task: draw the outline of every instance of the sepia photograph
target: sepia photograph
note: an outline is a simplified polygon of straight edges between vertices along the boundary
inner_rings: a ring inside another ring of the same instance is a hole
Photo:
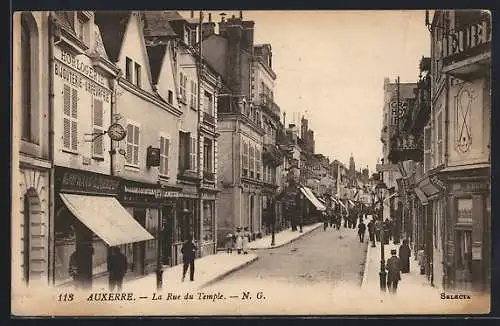
[[[446,10],[199,10],[17,11],[12,14],[11,225],[11,317],[84,316],[198,316],[475,315],[491,312],[492,231],[491,222],[491,76],[492,13],[488,10]]]

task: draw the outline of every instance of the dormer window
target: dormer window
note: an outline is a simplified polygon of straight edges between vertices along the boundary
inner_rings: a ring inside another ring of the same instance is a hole
[[[83,43],[88,44],[89,42],[89,30],[90,26],[88,17],[81,13],[78,13],[76,22],[75,31],[77,35],[77,36]]]

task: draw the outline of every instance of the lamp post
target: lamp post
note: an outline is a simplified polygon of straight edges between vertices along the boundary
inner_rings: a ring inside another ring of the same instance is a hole
[[[375,191],[373,191],[371,192],[372,206],[372,213],[373,231],[372,243],[371,247],[376,247],[375,234],[375,197],[376,196]]]
[[[276,209],[275,200],[273,199],[270,206],[271,214],[271,236],[272,234],[271,241],[271,246],[274,246],[275,244],[275,232],[276,214]]]
[[[385,263],[384,234],[384,230],[385,229],[381,228],[380,233],[381,251],[380,270],[379,274],[380,280],[380,290],[385,292],[386,288],[386,278]],[[375,188],[377,195],[381,208],[379,211],[379,219],[383,219],[382,213],[383,209],[383,202],[385,194],[387,187],[383,181],[379,181]]]

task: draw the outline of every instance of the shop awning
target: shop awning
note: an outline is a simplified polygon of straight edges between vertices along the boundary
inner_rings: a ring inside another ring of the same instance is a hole
[[[70,194],[61,193],[60,196],[63,201],[71,213],[83,223],[87,227],[104,241],[107,245],[112,246],[154,239],[152,235],[139,224],[114,197],[102,196],[94,196]]]
[[[423,191],[416,187],[415,186],[414,191],[415,193],[421,202],[423,206],[428,204],[428,200],[426,196]]]
[[[316,208],[318,210],[322,211],[326,210],[326,208],[317,198],[309,188],[305,187],[301,187],[300,190],[308,199]]]

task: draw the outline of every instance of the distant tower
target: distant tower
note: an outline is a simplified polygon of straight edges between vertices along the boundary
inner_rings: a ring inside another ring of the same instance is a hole
[[[356,175],[355,163],[354,160],[352,152],[349,161],[349,174],[352,179],[354,179]]]

